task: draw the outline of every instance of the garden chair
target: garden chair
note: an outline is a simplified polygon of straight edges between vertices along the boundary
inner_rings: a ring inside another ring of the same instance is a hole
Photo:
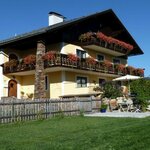
[[[147,105],[149,106],[145,109],[148,111],[150,111],[150,105]]]
[[[118,104],[116,99],[111,99],[109,102],[109,107],[110,111],[112,111],[118,109]]]

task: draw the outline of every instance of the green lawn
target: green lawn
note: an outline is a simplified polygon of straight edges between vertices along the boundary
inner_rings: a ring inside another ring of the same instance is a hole
[[[62,119],[56,118],[48,120],[40,121],[35,121],[23,123],[0,125],[0,150],[73,150],[132,150],[150,150],[150,117],[142,119],[124,118],[104,118],[96,117],[98,118],[78,117],[67,117]]]

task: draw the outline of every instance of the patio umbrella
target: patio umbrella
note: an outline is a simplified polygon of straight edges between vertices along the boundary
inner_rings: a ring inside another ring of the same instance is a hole
[[[130,86],[129,81],[134,80],[140,79],[141,77],[140,76],[126,75],[124,76],[122,76],[114,79],[111,81],[128,81],[129,93],[130,95]]]

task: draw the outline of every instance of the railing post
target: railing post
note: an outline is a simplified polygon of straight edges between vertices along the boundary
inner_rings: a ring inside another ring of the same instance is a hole
[[[16,121],[15,120],[15,113],[14,106],[14,102],[12,102],[12,122]]]
[[[92,111],[92,95],[90,99],[91,101],[91,113]]]
[[[48,115],[47,112],[48,114],[47,109],[48,104],[47,106],[48,102],[46,98],[45,104],[45,108],[46,118],[46,120]]]

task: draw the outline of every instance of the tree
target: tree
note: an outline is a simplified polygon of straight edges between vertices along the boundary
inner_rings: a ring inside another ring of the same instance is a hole
[[[136,94],[135,99],[136,97],[136,99],[142,107],[143,112],[144,111],[148,104],[148,100],[150,100],[150,80],[146,79],[143,78],[143,79],[136,80],[131,82],[131,92]]]

